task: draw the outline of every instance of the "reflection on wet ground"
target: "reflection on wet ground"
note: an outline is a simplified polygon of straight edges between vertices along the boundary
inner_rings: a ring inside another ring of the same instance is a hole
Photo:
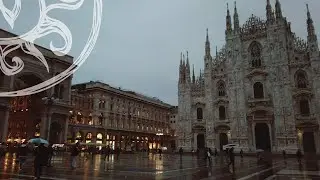
[[[227,166],[227,160],[223,157],[214,157],[211,163],[195,156],[184,156],[180,159],[179,155],[165,154],[161,157],[157,155],[142,153],[136,154],[121,154],[118,161],[112,155],[108,161],[99,155],[93,156],[80,156],[77,163],[78,167],[75,171],[70,169],[69,156],[68,154],[59,155],[54,157],[53,162],[53,167],[49,168],[44,168],[42,179],[60,180],[67,179],[85,179],[108,179],[153,180],[163,180],[161,179],[172,180],[227,179],[238,179],[242,180],[253,179],[308,179],[317,179],[320,175],[318,170],[319,162],[315,160],[305,161],[300,164],[294,159],[285,160],[277,158],[273,159],[272,163],[268,165],[264,163],[257,163],[256,158],[252,157],[236,158],[235,167],[234,171]],[[32,157],[30,157],[21,171],[19,171],[18,164],[13,155],[7,155],[4,159],[0,161],[0,179],[33,179],[33,167]]]

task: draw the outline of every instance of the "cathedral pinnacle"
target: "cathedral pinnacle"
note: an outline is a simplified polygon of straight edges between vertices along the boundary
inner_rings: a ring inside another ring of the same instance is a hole
[[[216,45],[216,58],[218,58],[218,49]]]
[[[234,29],[237,33],[238,32],[240,28],[239,21],[239,16],[237,11],[236,0],[234,3]]]
[[[205,53],[206,57],[209,57],[210,55],[210,44],[208,32],[208,27],[206,30],[206,36],[205,49]]]
[[[272,7],[270,1],[271,0],[267,0],[266,11],[267,22],[269,23],[273,23],[275,19],[274,18],[274,13],[272,9]]]
[[[307,25],[308,37],[309,41],[312,40],[312,39],[318,41],[316,40],[317,38],[315,32],[315,30],[313,22],[309,8],[308,4],[306,4],[307,14]]]
[[[276,0],[275,8],[276,18],[277,19],[282,19],[282,14],[281,5],[279,1],[280,0]]]
[[[308,35],[311,36],[309,35],[314,35],[314,28],[313,21],[311,17],[311,13],[310,13],[308,4],[306,4],[307,14],[307,21]]]
[[[188,51],[185,53],[187,53],[186,64],[186,68],[189,69],[190,69],[189,59],[188,55]]]
[[[195,81],[195,77],[194,66],[193,64],[192,77],[192,82],[194,85]]]
[[[226,33],[230,33],[232,30],[232,25],[230,13],[228,3],[227,4],[227,9],[226,24]]]

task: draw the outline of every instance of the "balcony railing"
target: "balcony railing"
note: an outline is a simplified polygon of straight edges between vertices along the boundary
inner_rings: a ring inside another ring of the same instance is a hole
[[[315,114],[296,114],[295,117],[296,121],[300,123],[317,123]]]
[[[269,97],[259,98],[255,98],[249,97],[248,102],[249,107],[257,106],[258,105],[263,106],[267,106],[271,105],[271,99]]]
[[[311,96],[313,95],[312,90],[311,88],[294,88],[293,91],[293,97],[306,96]]]

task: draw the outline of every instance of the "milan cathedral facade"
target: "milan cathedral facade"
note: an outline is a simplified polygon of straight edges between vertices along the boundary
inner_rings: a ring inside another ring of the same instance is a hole
[[[240,26],[236,3],[234,8],[233,21],[228,7],[226,19],[225,46],[212,57],[208,33],[205,41],[204,70],[200,71],[200,75],[196,77],[194,73],[194,67],[191,73],[188,54],[181,56],[179,71],[178,98],[178,114],[179,118],[177,126],[177,145],[187,151],[205,147],[221,149],[226,144],[236,144],[246,151],[253,151],[260,149],[276,152],[289,149],[295,151],[299,149],[305,152],[320,153],[320,135],[319,131],[320,115],[320,60],[318,42],[312,18],[307,5],[307,16],[306,27],[308,35],[306,42],[294,34],[291,30],[291,25],[283,15],[280,2],[276,0],[274,11],[269,0],[267,0],[265,21],[253,15],[246,21],[244,25]]]

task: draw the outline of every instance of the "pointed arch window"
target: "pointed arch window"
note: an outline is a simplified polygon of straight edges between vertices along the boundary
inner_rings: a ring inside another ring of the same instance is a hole
[[[262,56],[262,51],[261,46],[258,42],[254,41],[250,46],[249,51],[250,51],[251,59],[251,66],[254,68],[258,68],[262,66],[262,60],[261,62]]]
[[[300,105],[300,111],[301,115],[306,116],[310,115],[310,111],[309,104],[308,100],[304,99],[299,101],[301,102],[299,103]]]
[[[197,118],[198,120],[202,120],[203,118],[203,109],[201,108],[197,108]]]
[[[307,88],[308,82],[306,75],[307,74],[303,71],[299,71],[298,73],[297,71],[296,78],[296,87],[300,89]]]
[[[254,91],[254,97],[255,99],[259,99],[264,98],[264,93],[263,84],[260,82],[256,82],[253,87]]]
[[[220,83],[219,81],[217,85],[218,89],[218,96],[222,97],[225,96],[226,96],[225,85],[226,84],[222,81],[220,81]]]
[[[220,106],[219,109],[219,119],[221,120],[225,120],[226,118],[226,110],[224,106]]]

